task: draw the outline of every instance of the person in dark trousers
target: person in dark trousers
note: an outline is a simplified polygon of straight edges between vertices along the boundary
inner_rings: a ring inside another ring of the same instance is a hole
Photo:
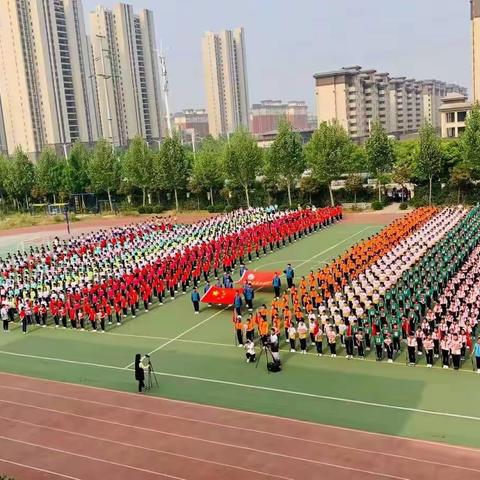
[[[411,366],[415,366],[416,362],[416,352],[417,342],[415,336],[413,332],[410,332],[408,337],[407,339],[408,359],[410,367]]]
[[[27,332],[28,320],[25,311],[24,307],[22,307],[20,312],[19,315],[21,322],[22,326],[22,330],[23,334],[26,334]]]
[[[243,302],[239,292],[237,291],[234,298],[233,304],[237,315],[241,315],[241,311]]]
[[[141,364],[141,354],[137,353],[135,357],[135,363],[134,361],[135,369],[135,378],[138,382],[138,392],[142,394],[145,387],[144,381],[145,377],[145,373],[143,368]]]
[[[273,289],[274,287],[275,297],[278,299],[280,296],[281,281],[280,278],[276,272],[275,273],[275,274],[272,281]]]
[[[293,285],[294,275],[294,270],[291,265],[292,264],[288,264],[285,270],[284,269],[284,273],[286,277],[288,289],[291,289]]]
[[[8,314],[8,306],[4,305],[3,305],[0,311],[0,315],[3,322],[3,331],[4,333],[8,333],[9,331],[9,322],[10,320]]]
[[[244,294],[245,302],[248,308],[249,312],[253,311],[254,290],[251,284],[249,283],[244,286]]]
[[[191,294],[191,298],[193,305],[195,314],[199,314],[200,302],[200,295],[197,288],[194,288]]]

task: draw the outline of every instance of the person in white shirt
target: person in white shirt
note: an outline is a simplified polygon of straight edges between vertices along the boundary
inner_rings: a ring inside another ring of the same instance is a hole
[[[251,339],[248,339],[245,344],[244,347],[246,351],[246,363],[255,362],[256,358],[255,344],[254,343]]]

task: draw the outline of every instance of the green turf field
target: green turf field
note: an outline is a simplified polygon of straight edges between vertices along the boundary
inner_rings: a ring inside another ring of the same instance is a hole
[[[136,385],[131,367],[135,353],[150,353],[161,386],[151,394],[177,399],[247,410],[372,431],[472,446],[480,447],[480,375],[473,373],[469,359],[459,372],[439,368],[427,369],[423,359],[416,368],[406,367],[404,355],[393,364],[375,362],[373,352],[367,359],[347,361],[341,349],[337,358],[320,357],[282,352],[283,369],[282,373],[268,374],[264,360],[258,367],[245,363],[244,351],[235,347],[230,311],[204,307],[200,315],[194,317],[189,294],[129,320],[120,327],[114,327],[105,334],[48,328],[34,330],[23,336],[16,325],[11,333],[0,336],[0,370],[45,378],[136,392]],[[316,268],[345,250],[349,245],[378,231],[381,227],[368,225],[349,225],[340,223],[250,264],[250,268],[281,269],[290,261],[295,268],[297,276]],[[257,292],[256,304],[271,301],[271,292]]]

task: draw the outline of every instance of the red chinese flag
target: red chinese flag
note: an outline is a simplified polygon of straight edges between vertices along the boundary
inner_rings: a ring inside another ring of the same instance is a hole
[[[220,288],[215,286],[211,286],[201,299],[201,302],[205,303],[214,304],[219,304],[228,305],[233,304],[234,298],[235,298],[236,290],[232,288]]]
[[[250,271],[246,270],[238,282],[243,284],[244,283],[250,283],[254,286],[271,286],[275,273],[270,271]]]

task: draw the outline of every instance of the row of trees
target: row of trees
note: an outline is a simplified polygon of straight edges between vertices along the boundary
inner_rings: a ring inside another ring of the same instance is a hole
[[[293,205],[295,194],[300,190],[312,193],[324,188],[328,190],[330,203],[335,204],[333,181],[344,178],[345,188],[354,195],[362,189],[365,173],[375,178],[378,190],[378,200],[382,201],[382,186],[392,181],[403,186],[410,182],[428,186],[428,202],[432,203],[432,192],[435,185],[444,184],[454,185],[460,194],[462,188],[480,177],[480,107],[476,105],[467,120],[465,132],[459,140],[441,140],[431,125],[423,126],[418,139],[399,142],[390,138],[380,123],[372,123],[371,133],[364,146],[355,145],[341,125],[335,122],[321,124],[307,144],[303,145],[299,136],[286,121],[280,124],[277,138],[267,150],[259,148],[254,138],[244,130],[237,131],[227,140],[206,138],[195,153],[184,147],[176,134],[164,141],[159,151],[153,151],[142,138],[135,138],[125,152],[114,152],[107,140],[100,140],[92,151],[79,144],[74,145],[67,159],[58,157],[52,149],[46,149],[34,165],[20,149],[10,158],[0,156],[0,191],[17,208],[28,205],[32,198],[55,202],[65,200],[72,193],[91,191],[107,197],[112,208],[112,195],[141,193],[142,205],[151,204],[152,195],[167,191],[174,196],[176,209],[179,209],[179,192],[189,191],[201,195],[207,195],[212,206],[219,194],[234,191],[243,192],[245,205],[251,205],[251,192],[260,185],[271,199],[280,191],[285,191],[289,205]]]

